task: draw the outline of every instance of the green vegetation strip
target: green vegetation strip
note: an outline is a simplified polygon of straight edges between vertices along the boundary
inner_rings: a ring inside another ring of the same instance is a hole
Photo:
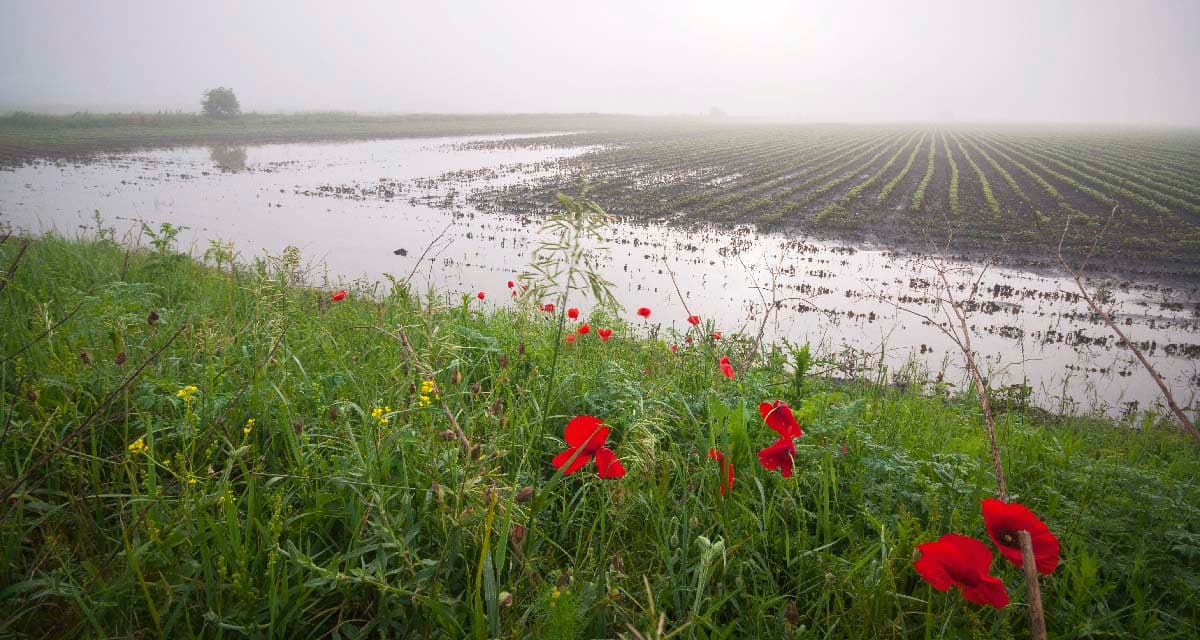
[[[913,570],[914,547],[952,531],[982,536],[980,502],[995,489],[978,405],[969,398],[816,378],[808,351],[770,349],[754,359],[748,339],[735,335],[670,352],[682,340],[668,330],[651,339],[633,315],[609,309],[586,318],[593,327],[613,327],[607,342],[593,331],[566,345],[557,318],[538,311],[534,300],[510,304],[503,281],[477,283],[503,305],[487,308],[473,296],[421,295],[400,283],[331,301],[330,292],[298,288],[299,252],[241,262],[228,245],[215,244],[207,255],[222,271],[172,251],[170,233],[157,233],[148,249],[129,250],[109,240],[34,239],[18,264],[19,237],[0,244],[0,266],[11,275],[0,293],[0,477],[5,487],[62,444],[0,508],[0,632],[16,637],[614,637],[632,626],[650,638],[657,627],[680,638],[820,637],[824,638],[1025,637],[1027,630],[1018,570],[999,559],[989,569],[1007,584],[1012,604],[996,611],[929,588]],[[1186,439],[1147,422],[1134,429],[1098,421],[1053,419],[1012,400],[996,402],[1010,489],[1049,525],[1062,542],[1062,564],[1042,582],[1048,625],[1055,636],[1193,638],[1200,627],[1200,452]],[[612,429],[607,442],[628,472],[621,479],[601,480],[592,469],[562,478],[551,465],[569,417],[597,415]],[[796,441],[794,478],[763,470],[755,453],[777,437],[757,415],[760,400],[789,401],[806,433]],[[735,469],[735,484],[722,496],[724,473],[708,449],[724,450]],[[684,326],[682,310],[654,309],[654,320]],[[734,380],[719,373],[722,354],[739,365]],[[477,450],[465,457],[453,431],[459,428]]]

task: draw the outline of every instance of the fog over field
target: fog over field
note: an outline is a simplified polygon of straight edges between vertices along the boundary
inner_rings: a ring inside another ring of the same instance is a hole
[[[609,112],[659,114],[704,113],[715,107],[731,115],[822,121],[1005,121],[1200,126],[1200,76],[1193,67],[1200,58],[1200,3],[1185,0],[1142,2],[1042,2],[1024,0],[1013,2],[646,2],[564,3],[560,2],[350,3],[300,2],[113,2],[7,1],[0,5],[0,109],[73,110],[195,109],[202,87],[233,86],[248,111],[351,109],[378,112]]]

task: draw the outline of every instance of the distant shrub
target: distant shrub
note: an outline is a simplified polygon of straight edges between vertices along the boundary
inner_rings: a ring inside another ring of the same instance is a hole
[[[219,87],[205,91],[202,101],[202,110],[205,116],[220,118],[229,117],[240,115],[240,105],[232,89],[224,87]]]

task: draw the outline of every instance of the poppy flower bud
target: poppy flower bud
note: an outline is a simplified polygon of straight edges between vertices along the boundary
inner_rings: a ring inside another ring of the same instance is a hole
[[[473,383],[469,388],[470,393],[473,395],[478,395],[481,391],[481,385],[478,383]]]
[[[578,308],[569,308],[567,311],[568,318],[573,320],[578,318],[580,313]]]
[[[534,491],[531,486],[526,486],[518,491],[514,498],[515,502],[520,503],[524,503],[529,502],[532,498]]]
[[[448,441],[454,441],[457,437],[454,431],[449,429],[447,429],[440,432],[441,439]]]
[[[502,399],[497,398],[494,402],[489,409],[489,413],[494,416],[499,415],[502,409]]]
[[[560,576],[555,585],[560,589],[568,588],[572,580],[571,571],[568,569]]]
[[[80,359],[84,365],[90,365],[91,361],[88,352],[85,351],[80,353]]]
[[[623,560],[620,554],[615,554],[611,560],[613,569],[618,572],[623,572]]]
[[[463,378],[461,370],[456,369],[452,374],[451,379],[453,384],[457,385],[461,383]]]
[[[113,362],[119,366],[123,365],[126,361],[126,355],[124,351],[120,351],[115,355]]]
[[[481,301],[485,300],[486,295],[484,291],[479,291],[476,295],[477,299]]]
[[[159,315],[153,310],[151,310],[147,318],[147,324],[150,326],[156,326],[159,320]]]
[[[337,406],[332,406],[329,411],[329,419],[332,421],[336,421],[340,415]]]
[[[502,354],[500,358],[498,363],[500,368],[507,368],[509,364],[509,360],[506,354]]]
[[[431,483],[430,489],[436,499],[440,502],[442,499],[442,490],[440,485],[436,480]]]
[[[472,460],[478,460],[482,453],[482,448],[480,444],[476,444],[471,448],[470,452],[470,456]]]
[[[519,342],[519,343],[517,351],[518,351],[518,355],[525,355],[526,351],[526,346],[524,342],[524,341]]]

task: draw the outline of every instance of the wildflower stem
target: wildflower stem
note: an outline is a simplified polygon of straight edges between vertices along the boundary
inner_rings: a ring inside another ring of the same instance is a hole
[[[1035,640],[1046,640],[1047,635],[1044,612],[1031,536],[1029,531],[1022,530],[1017,533],[1019,539],[1022,555],[1022,566],[1025,577],[1028,593],[1029,616],[1030,624],[1030,639]]]

